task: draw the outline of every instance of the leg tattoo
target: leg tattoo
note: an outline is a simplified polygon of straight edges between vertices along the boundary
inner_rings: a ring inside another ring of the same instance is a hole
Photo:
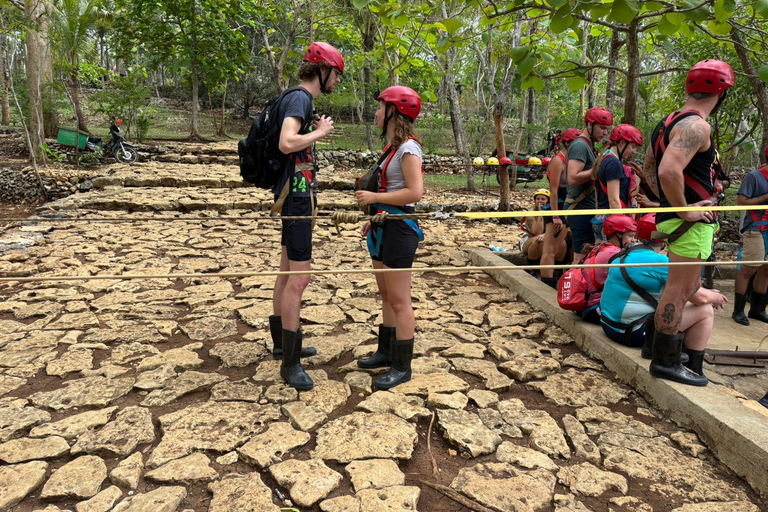
[[[676,311],[675,305],[671,304],[667,304],[664,309],[662,316],[663,321],[668,324],[673,324]]]

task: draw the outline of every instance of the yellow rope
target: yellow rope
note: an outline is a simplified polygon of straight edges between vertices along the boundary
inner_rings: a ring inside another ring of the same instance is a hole
[[[454,213],[456,218],[478,219],[528,217],[550,217],[559,216],[592,215],[631,214],[666,213],[721,211],[739,211],[762,210],[768,209],[767,205],[732,205],[728,206],[664,207],[642,208],[612,209],[556,210],[493,212],[476,212]]]
[[[237,278],[275,276],[308,275],[335,275],[368,274],[447,272],[456,272],[461,273],[499,271],[522,271],[546,269],[563,270],[573,268],[575,265],[566,265],[477,266],[457,267],[430,267],[386,269],[376,269],[372,268],[358,269],[313,270],[301,271],[271,271],[219,273],[166,274],[148,275],[127,274],[123,275],[66,276],[6,277],[0,278],[0,282],[12,282],[17,283],[45,281],[71,281],[116,280],[167,279],[215,278]],[[633,263],[579,264],[579,268],[619,268],[658,267],[713,266],[764,265],[766,261],[752,261],[704,262]]]

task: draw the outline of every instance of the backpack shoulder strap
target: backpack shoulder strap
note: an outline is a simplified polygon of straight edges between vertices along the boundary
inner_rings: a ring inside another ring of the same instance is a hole
[[[634,281],[630,277],[625,267],[621,267],[620,269],[622,276],[632,290],[642,298],[650,305],[656,309],[658,306],[658,300],[654,298],[651,294],[642,288]],[[640,249],[644,248],[641,246],[633,246],[620,256],[620,263],[624,263],[627,255],[634,250]]]

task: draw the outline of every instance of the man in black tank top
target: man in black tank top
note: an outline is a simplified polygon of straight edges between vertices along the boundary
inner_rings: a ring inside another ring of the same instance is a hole
[[[646,157],[645,169],[655,171],[662,207],[708,206],[713,204],[715,147],[711,135],[711,128],[706,119],[717,111],[726,97],[727,90],[734,85],[734,72],[726,62],[710,59],[698,63],[689,71],[686,81],[687,101],[682,108],[661,120],[653,133]],[[683,309],[687,301],[700,287],[701,266],[669,267],[668,280],[655,314],[655,325],[650,372],[653,376],[691,385],[704,386],[709,382],[700,369],[707,337],[702,340],[686,339],[685,351],[690,357],[685,367],[680,362],[684,335],[680,331]],[[667,241],[671,262],[705,261],[711,254],[713,238],[718,226],[713,212],[681,212],[677,213],[658,213],[657,218],[657,229]]]

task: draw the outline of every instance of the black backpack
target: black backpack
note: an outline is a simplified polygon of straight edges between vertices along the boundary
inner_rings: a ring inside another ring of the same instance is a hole
[[[279,106],[287,95],[296,91],[302,91],[312,99],[311,93],[300,87],[292,87],[287,89],[275,100],[269,103],[262,113],[254,119],[247,138],[239,140],[238,147],[240,171],[243,180],[265,189],[271,189],[277,184],[283,173],[288,156],[279,151],[279,137],[282,126],[277,120]],[[313,115],[311,105],[304,117],[303,131],[307,130],[311,124]]]

